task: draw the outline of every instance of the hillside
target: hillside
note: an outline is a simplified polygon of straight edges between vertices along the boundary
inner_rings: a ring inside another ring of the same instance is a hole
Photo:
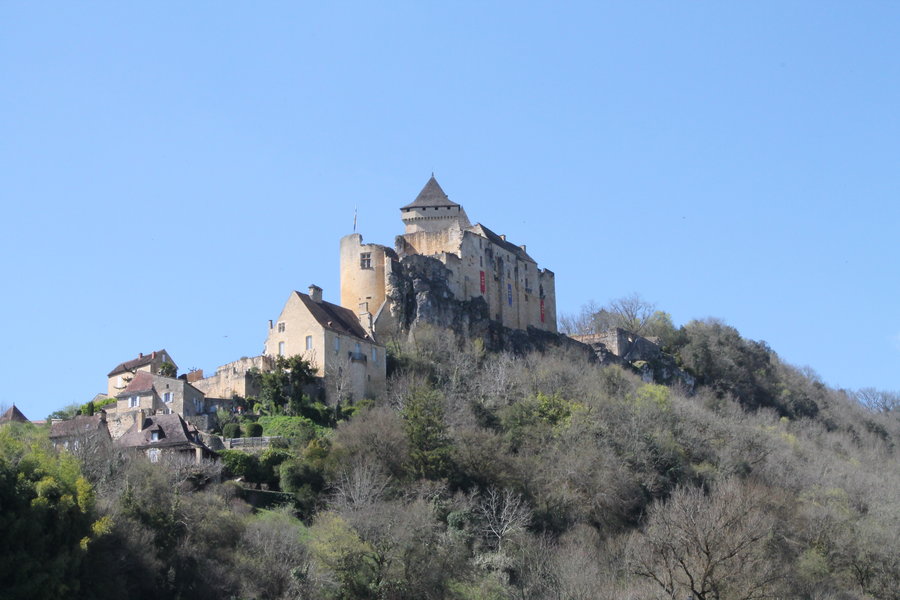
[[[722,322],[707,320],[672,329],[663,346],[696,381],[694,389],[645,382],[627,366],[603,366],[573,348],[520,355],[488,352],[479,339],[458,339],[446,331],[419,327],[413,337],[391,349],[388,392],[376,401],[326,414],[289,403],[262,424],[290,437],[290,444],[255,455],[227,451],[220,463],[155,465],[99,447],[57,454],[48,444],[45,430],[13,423],[0,429],[1,581],[10,598],[181,598],[492,599],[785,598],[830,599],[900,599],[900,460],[900,414],[895,406],[866,407],[848,392],[827,388],[812,372],[785,365],[765,343],[747,340]],[[246,501],[263,497],[275,503],[255,511]],[[222,468],[226,479],[241,474],[244,483],[217,482]],[[257,486],[282,492],[247,491]]]

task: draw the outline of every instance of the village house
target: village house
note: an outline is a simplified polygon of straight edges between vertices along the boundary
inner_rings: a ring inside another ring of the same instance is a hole
[[[143,410],[139,410],[134,423],[128,429],[115,443],[120,448],[137,451],[145,454],[151,462],[157,462],[164,458],[181,458],[188,461],[198,463],[202,460],[216,458],[217,454],[204,444],[197,428],[187,422],[178,414],[148,414]]]
[[[440,261],[451,272],[447,285],[457,300],[485,299],[492,319],[509,328],[516,329],[534,328],[551,332],[557,332],[556,319],[555,279],[553,271],[539,268],[537,262],[527,253],[525,245],[516,245],[481,224],[472,225],[463,207],[449,198],[432,175],[415,200],[399,209],[406,231],[395,239],[395,249],[376,244],[364,244],[361,234],[356,233],[343,237],[340,244],[341,304],[354,312],[363,323],[370,324],[368,329],[384,339],[395,332],[397,327],[390,304],[391,277],[404,257],[415,255],[429,256]]]
[[[62,447],[74,451],[86,446],[109,443],[111,438],[107,423],[105,411],[101,410],[90,416],[80,414],[70,419],[62,420],[54,419],[51,423],[49,438],[55,447]]]
[[[117,403],[106,409],[108,425],[113,438],[118,438],[137,420],[139,411],[149,414],[176,414],[187,417],[205,414],[212,409],[206,405],[204,394],[183,379],[163,376],[139,369],[125,388],[115,396]]]
[[[108,387],[107,396],[111,398],[116,397],[125,389],[136,374],[140,371],[155,374],[168,370],[172,376],[177,372],[177,366],[164,349],[146,354],[140,353],[138,357],[117,365],[108,375]]]
[[[277,320],[269,322],[269,331],[263,354],[270,357],[302,355],[317,371],[317,375],[323,378],[327,401],[331,403],[347,400],[359,400],[377,395],[383,390],[386,378],[386,356],[384,346],[378,343],[371,331],[366,330],[351,310],[322,300],[322,288],[312,285],[307,294],[296,291],[292,292]]]

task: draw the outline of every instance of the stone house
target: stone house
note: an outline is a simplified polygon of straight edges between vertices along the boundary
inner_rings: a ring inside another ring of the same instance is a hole
[[[101,410],[91,416],[79,415],[71,419],[52,421],[49,438],[55,447],[62,447],[75,451],[92,444],[108,444],[112,439],[107,425],[106,412]]]
[[[378,343],[373,334],[360,323],[352,310],[322,300],[322,288],[312,285],[307,294],[296,291],[292,292],[277,320],[269,322],[269,330],[265,345],[264,355],[269,357],[302,355],[317,371],[317,375],[323,379],[327,401],[331,403],[347,400],[357,400],[378,395],[384,388],[386,377],[386,355],[384,346]]]
[[[127,386],[115,396],[117,400],[115,407],[107,409],[107,421],[113,438],[118,438],[134,423],[141,411],[145,414],[176,414],[187,417],[208,413],[204,394],[183,379],[167,377],[139,369]]]
[[[551,332],[557,332],[556,317],[555,276],[551,270],[539,268],[537,262],[527,253],[525,245],[516,245],[481,224],[472,225],[462,206],[450,200],[432,175],[415,200],[399,209],[406,231],[395,239],[395,249],[375,244],[364,244],[362,236],[356,233],[343,237],[340,246],[341,272],[341,304],[356,313],[361,321],[378,336],[384,337],[395,332],[397,327],[390,305],[392,275],[405,257],[416,255],[428,256],[439,260],[449,271],[448,287],[456,300],[485,299],[490,318],[511,329],[535,329]]]
[[[140,409],[133,424],[115,443],[118,447],[142,452],[154,463],[166,457],[182,458],[189,461],[198,463],[202,460],[216,458],[217,454],[203,443],[199,431],[192,425],[187,422],[178,414],[161,414],[149,415]]]
[[[108,389],[107,394],[109,398],[117,397],[128,385],[134,376],[139,372],[159,373],[164,363],[170,364],[177,372],[177,366],[164,349],[145,354],[140,353],[138,357],[117,365],[108,375]]]

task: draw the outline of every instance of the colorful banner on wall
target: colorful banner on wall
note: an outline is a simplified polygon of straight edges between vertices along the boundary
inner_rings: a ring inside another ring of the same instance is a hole
[[[544,299],[540,299],[540,320],[542,323],[545,322],[545,314]]]
[[[480,271],[480,290],[482,294],[484,294],[486,290],[485,275],[485,271],[481,270],[483,271]]]
[[[511,283],[507,283],[508,291],[508,302],[509,306],[512,306],[513,302],[512,286]]]

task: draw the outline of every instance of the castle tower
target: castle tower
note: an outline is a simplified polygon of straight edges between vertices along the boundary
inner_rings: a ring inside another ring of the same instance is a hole
[[[372,320],[385,302],[385,285],[392,266],[392,260],[396,260],[396,254],[392,249],[376,244],[364,244],[361,234],[353,233],[340,239],[340,278],[341,306],[352,310],[359,318],[363,326],[368,332],[372,333]]]
[[[469,220],[462,206],[450,200],[432,174],[430,178],[413,202],[400,208],[402,221],[405,225],[405,233],[432,232],[443,230],[448,228],[455,224],[461,229],[471,226]]]

